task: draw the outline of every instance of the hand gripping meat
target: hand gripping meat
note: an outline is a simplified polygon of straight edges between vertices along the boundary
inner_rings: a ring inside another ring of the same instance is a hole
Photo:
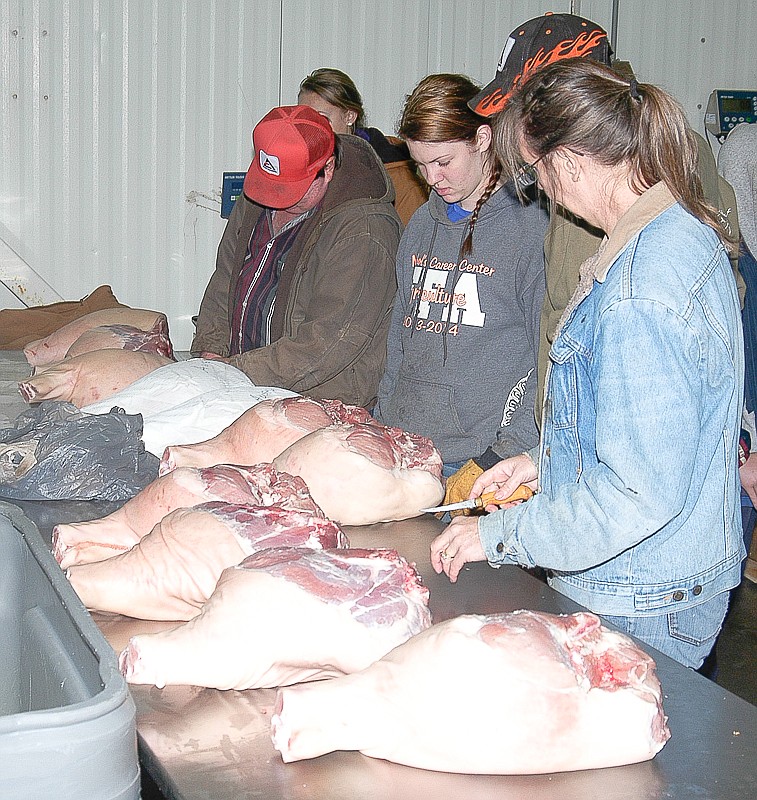
[[[425,769],[474,774],[531,774],[607,767],[650,760],[670,737],[662,707],[662,693],[653,660],[627,636],[605,629],[595,615],[585,612],[562,616],[520,610],[510,614],[458,617],[438,624],[416,636],[361,672],[322,683],[279,690],[272,722],[272,740],[286,762],[313,757],[336,750],[358,750],[366,755]]]
[[[186,684],[224,689],[265,688],[359,671],[429,625],[428,592],[414,568],[392,550],[317,550],[278,548],[264,550],[223,572],[215,590],[198,617],[170,631],[134,636],[120,655],[120,667],[128,682],[157,685]]]

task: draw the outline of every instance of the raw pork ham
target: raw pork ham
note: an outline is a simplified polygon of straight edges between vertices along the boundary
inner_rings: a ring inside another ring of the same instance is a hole
[[[86,522],[56,525],[52,532],[53,553],[62,568],[109,558],[134,546],[166,515],[177,508],[189,507],[213,500],[260,506],[278,505],[288,509],[304,511],[321,518],[324,514],[312,499],[302,479],[280,473],[270,465],[258,465],[249,468],[225,465],[210,468],[180,468],[166,476],[158,478],[120,508],[104,518]]]
[[[273,460],[274,467],[303,478],[313,497],[328,517],[346,525],[365,525],[383,521],[400,520],[419,515],[421,508],[435,506],[445,494],[441,480],[442,458],[429,439],[388,426],[358,423],[332,426],[318,430],[298,440]]]
[[[130,683],[149,683],[160,687],[170,684],[187,684],[224,689],[240,689],[272,687],[353,672],[364,668],[430,624],[428,593],[415,569],[393,550],[312,550],[285,548],[264,550],[223,572],[215,591],[198,617],[172,630],[133,637],[120,656],[121,669]]]
[[[84,332],[71,346],[66,354],[66,358],[101,349],[118,349],[154,353],[173,359],[174,355],[172,346],[168,334],[167,320],[164,315],[160,315],[151,329],[146,331],[134,326],[119,324],[100,326]]]
[[[106,349],[86,353],[36,368],[33,376],[19,383],[19,391],[27,403],[36,403],[45,400],[56,400],[70,402],[78,408],[91,404],[99,400],[110,397],[157,368],[173,363],[171,359],[157,354],[111,349]]]
[[[272,740],[286,762],[313,757],[336,750],[357,750],[370,756],[426,769],[473,774],[530,774],[609,767],[651,759],[669,738],[654,661],[628,637],[605,629],[595,615],[584,612],[563,616],[520,610],[510,614],[462,616],[436,625],[402,645],[362,672],[319,684],[280,690],[272,723]]]
[[[220,502],[209,502],[190,508],[177,509],[166,516],[128,552],[105,560],[71,567],[67,572],[70,581],[86,608],[154,620],[188,620],[197,615],[212,593],[223,570],[239,563],[247,556],[270,547],[345,548],[349,542],[337,524],[311,513],[276,507],[256,507]]]
[[[24,353],[30,366],[38,366],[62,360],[76,340],[91,329],[112,325],[125,325],[149,332],[162,318],[166,336],[168,335],[167,320],[161,312],[119,306],[95,311],[77,318],[46,337],[29,343],[24,349]]]
[[[337,400],[320,400],[304,397],[294,397],[262,401],[244,413],[216,437],[197,444],[167,447],[162,457],[159,474],[163,475],[179,466],[208,466],[221,463],[254,464],[271,461],[290,445],[307,434],[329,425],[350,422],[370,423],[372,419],[364,408],[346,405]]]

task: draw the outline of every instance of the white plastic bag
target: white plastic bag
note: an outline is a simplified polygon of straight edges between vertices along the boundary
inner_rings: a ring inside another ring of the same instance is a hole
[[[276,387],[258,387],[239,369],[223,362],[209,359],[196,358],[167,365],[152,372],[117,394],[83,408],[84,412],[95,414],[105,413],[116,405],[130,414],[141,414],[143,419],[143,441],[148,452],[160,457],[167,446],[195,443],[214,437],[252,406],[265,399],[296,396],[294,392]]]

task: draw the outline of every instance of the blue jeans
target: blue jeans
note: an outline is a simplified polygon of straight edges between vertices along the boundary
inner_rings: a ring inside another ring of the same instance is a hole
[[[714,646],[727,610],[730,592],[722,592],[706,602],[681,612],[672,612],[661,616],[635,617],[603,616],[602,618],[618,629],[648,644],[682,664],[693,669],[698,669]]]
[[[742,524],[744,541],[747,554],[749,555],[754,528],[757,523],[757,511],[754,507],[747,493],[742,489],[741,498]],[[746,565],[746,558],[742,565],[744,569]]]
[[[744,339],[745,376],[744,381],[745,400],[747,409],[751,411],[757,409],[757,262],[742,239],[739,257],[739,270],[746,284],[746,294],[742,316]]]
[[[442,474],[445,479],[450,477],[462,467],[466,462],[466,460],[463,460],[455,462],[444,463],[443,466]]]

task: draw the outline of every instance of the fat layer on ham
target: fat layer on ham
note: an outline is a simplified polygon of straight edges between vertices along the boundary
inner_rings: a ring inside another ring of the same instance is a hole
[[[119,324],[103,325],[86,331],[74,341],[64,356],[68,358],[102,349],[118,349],[154,353],[164,356],[173,360],[174,356],[173,349],[168,334],[167,320],[164,315],[160,315],[151,329],[143,330],[132,325]]]
[[[162,457],[159,474],[164,475],[179,466],[209,466],[222,463],[245,464],[254,464],[271,461],[290,445],[309,433],[321,428],[340,423],[370,423],[372,419],[364,408],[346,405],[337,400],[318,400],[300,396],[262,401],[248,410],[215,437],[196,444],[167,447]]]
[[[314,550],[287,548],[263,550],[222,573],[215,590],[198,617],[170,631],[133,637],[120,656],[120,667],[128,682],[159,685],[186,684],[223,689],[242,689],[272,687],[359,671],[429,625],[428,592],[415,569],[393,550]]]
[[[98,310],[82,316],[63,326],[46,337],[27,344],[23,351],[31,367],[57,362],[65,358],[70,348],[83,334],[92,329],[112,325],[125,325],[144,331],[150,331],[157,325],[168,335],[168,324],[164,314],[154,311],[121,306]]]
[[[36,403],[46,400],[67,401],[80,408],[112,396],[152,371],[172,363],[172,359],[153,353],[111,349],[106,349],[85,353],[71,358],[37,367],[33,376],[19,383],[19,390],[26,403]]]
[[[223,570],[239,563],[246,557],[266,548],[277,547],[304,547],[309,549],[344,548],[348,546],[348,539],[336,524],[310,512],[279,507],[258,507],[222,502],[209,502],[190,508],[180,508],[167,515],[130,550],[108,559],[72,567],[66,571],[71,584],[87,608],[151,620],[188,620],[197,615],[212,593]]]
[[[335,425],[320,429],[301,438],[273,460],[275,468],[303,478],[313,497],[328,517],[346,525],[365,525],[383,521],[401,520],[419,515],[421,508],[435,506],[445,494],[441,480],[442,458],[430,440],[389,426],[356,423]]]
[[[530,774],[598,768],[634,763],[652,758],[669,738],[654,661],[628,637],[604,628],[596,615],[584,612],[562,616],[526,611],[484,616],[467,615],[443,622],[417,635],[360,673],[317,684],[279,690],[272,725],[272,740],[286,762],[315,757],[336,750],[357,750],[370,756],[425,769],[474,774]]]
[[[173,510],[215,500],[257,506],[277,506],[308,512],[313,516],[324,517],[323,512],[313,500],[303,479],[281,473],[268,463],[249,467],[222,465],[201,469],[185,467],[157,479],[112,514],[100,519],[87,522],[55,525],[52,534],[53,554],[63,569],[79,564],[106,559],[130,549],[149,533],[158,522]]]

